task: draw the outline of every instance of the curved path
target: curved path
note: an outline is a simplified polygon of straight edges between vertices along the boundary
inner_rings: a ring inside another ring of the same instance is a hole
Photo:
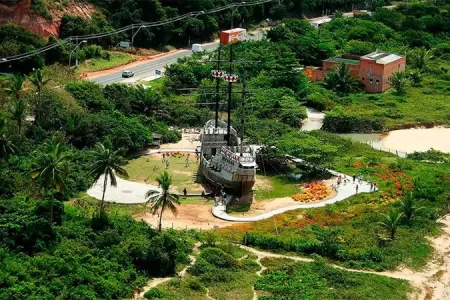
[[[272,211],[255,216],[243,217],[230,216],[226,212],[226,207],[222,205],[213,206],[212,213],[214,216],[223,220],[235,222],[252,222],[267,219],[275,215],[283,213],[287,211],[299,209],[312,208],[322,207],[326,205],[335,203],[346,199],[356,194],[356,185],[351,182],[346,183],[348,184],[342,184],[337,190],[335,197],[321,202],[305,204],[300,204],[283,207]],[[362,184],[358,184],[358,193],[366,193],[370,192],[370,184],[362,180]],[[344,174],[329,170],[335,177],[340,175],[344,178]],[[351,178],[350,175],[346,177]]]
[[[302,128],[301,126],[301,131],[305,131],[320,130],[322,127],[324,121],[325,115],[325,114],[313,108],[307,107],[306,108],[307,114],[307,118],[303,123]]]

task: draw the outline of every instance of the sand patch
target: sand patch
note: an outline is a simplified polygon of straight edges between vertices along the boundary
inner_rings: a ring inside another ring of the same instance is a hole
[[[408,153],[411,153],[415,151],[422,152],[426,151],[432,148],[443,152],[450,153],[450,128],[439,127],[423,129],[415,129],[395,130],[388,133],[381,141],[381,146],[390,150],[395,150]]]
[[[257,176],[256,175],[256,180],[254,185],[254,189],[257,190],[259,189],[270,190],[272,189],[272,184],[270,180],[261,178]]]
[[[218,226],[219,228],[233,225],[239,223],[225,221],[215,218],[210,211],[213,204],[213,200],[205,201],[204,203],[194,204],[187,204],[178,206],[178,212],[177,216],[174,215],[168,210],[164,212],[162,224],[163,228],[186,229],[198,229],[207,230],[214,229],[214,226]],[[134,216],[138,220],[143,220],[151,225],[153,228],[157,228],[159,217],[148,212],[136,215]],[[183,203],[182,198],[180,203]]]

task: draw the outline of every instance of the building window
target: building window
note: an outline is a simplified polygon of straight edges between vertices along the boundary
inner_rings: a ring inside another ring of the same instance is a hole
[[[370,79],[369,82],[371,84],[373,84],[373,79]]]
[[[398,68],[400,68],[400,64],[398,64]]]
[[[379,85],[379,80],[376,80],[376,85]]]

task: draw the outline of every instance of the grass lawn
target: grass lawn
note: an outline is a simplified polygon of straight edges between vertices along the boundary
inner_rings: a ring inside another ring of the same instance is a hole
[[[376,117],[383,120],[387,128],[392,128],[399,125],[415,124],[421,122],[431,122],[450,123],[450,103],[448,94],[450,90],[450,75],[429,75],[425,76],[421,87],[416,87],[408,86],[404,95],[399,96],[395,94],[393,88],[382,94],[367,94],[363,93],[350,95],[341,100],[346,112],[367,117]],[[448,69],[450,66],[443,62],[440,62],[440,66]]]
[[[168,156],[169,164],[167,171],[172,177],[172,186],[175,192],[181,193],[186,186],[188,193],[200,193],[204,190],[197,178],[198,165],[194,154],[190,153],[190,166],[185,168],[185,162],[187,155],[183,153],[176,157],[172,156]],[[162,161],[162,154],[153,154],[155,155],[143,156],[135,159],[131,159],[125,167],[129,175],[129,180],[140,182],[145,182],[153,184],[157,184],[155,179],[158,175],[166,170],[165,165]],[[187,201],[195,201],[195,199],[187,198]]]
[[[308,263],[294,262],[288,259],[269,258],[265,258],[260,261],[268,269],[261,278],[258,279],[255,285],[255,289],[259,295],[265,295],[264,299],[270,300],[281,299],[389,299],[393,300],[398,299],[406,299],[411,288],[408,282],[404,280],[399,280],[377,275],[356,273],[335,269],[327,266],[321,263]]]
[[[298,180],[293,180],[286,177],[282,175],[263,175],[259,173],[257,175],[257,181],[255,195],[255,201],[267,200],[276,198],[289,197],[293,195],[301,192],[301,188],[298,184],[302,183]]]
[[[97,58],[86,61],[80,64],[77,71],[81,73],[86,72],[92,72],[105,70],[109,69],[128,64],[137,60],[137,58],[130,54],[121,52],[113,51],[109,51],[110,55],[110,60],[105,59]]]
[[[150,86],[154,89],[156,89],[161,90],[163,87],[165,78],[163,77],[150,81],[143,81],[138,83],[143,84],[147,85],[145,86]]]

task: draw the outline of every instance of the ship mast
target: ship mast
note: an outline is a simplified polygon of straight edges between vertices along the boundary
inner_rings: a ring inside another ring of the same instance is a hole
[[[246,96],[246,76],[247,56],[247,51],[245,51],[244,62],[244,69],[243,80],[242,95],[242,101],[241,130],[241,140],[240,155],[242,158],[243,154],[244,136],[244,132],[245,120],[244,111]]]
[[[227,132],[228,138],[227,142],[228,146],[231,146],[231,111],[232,91],[232,82],[233,84],[232,80],[228,81],[228,97],[227,116]],[[230,58],[229,63],[230,61],[229,68],[229,74],[231,75],[233,70],[232,69],[233,57],[232,44],[230,44]]]
[[[216,94],[215,113],[215,127],[217,130],[218,126],[219,106],[219,94],[220,78],[222,77],[217,76],[216,79]],[[221,49],[221,46],[219,43],[218,51],[217,70],[218,72],[220,69]],[[221,73],[220,75],[222,75]]]

